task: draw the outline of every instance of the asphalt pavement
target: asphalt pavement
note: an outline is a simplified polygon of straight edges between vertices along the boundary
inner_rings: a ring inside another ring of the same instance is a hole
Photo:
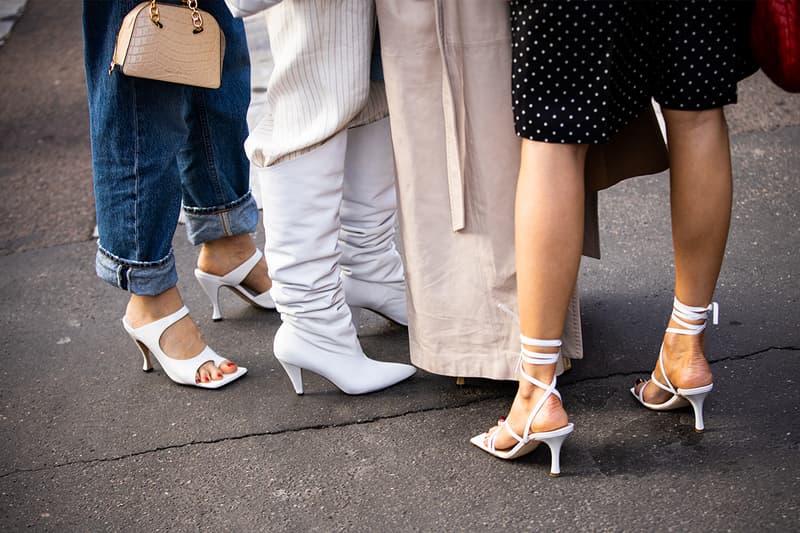
[[[691,411],[656,413],[641,408],[627,391],[634,379],[650,373],[671,305],[672,266],[667,174],[631,179],[600,195],[602,260],[584,259],[580,280],[585,357],[558,381],[576,431],[564,444],[561,478],[548,478],[549,455],[545,446],[515,463],[493,459],[467,441],[507,410],[514,383],[470,379],[460,387],[453,379],[422,372],[392,389],[360,397],[345,396],[323,378],[305,374],[306,395],[298,397],[271,352],[272,337],[280,322],[277,313],[254,310],[229,293],[223,296],[226,320],[212,323],[209,304],[192,275],[196,253],[179,228],[174,241],[183,295],[211,346],[250,368],[247,377],[217,392],[176,386],[159,370],[143,374],[138,353],[120,326],[126,297],[95,278],[90,154],[81,51],[80,3],[73,0],[31,0],[0,51],[0,303],[0,529],[7,531],[502,531],[800,531],[800,95],[784,94],[758,73],[740,85],[740,104],[729,109],[735,185],[733,225],[717,294],[721,323],[708,329],[708,350],[716,386],[706,405],[706,433],[693,432]],[[361,333],[365,351],[380,360],[408,361],[407,332],[372,316]]]

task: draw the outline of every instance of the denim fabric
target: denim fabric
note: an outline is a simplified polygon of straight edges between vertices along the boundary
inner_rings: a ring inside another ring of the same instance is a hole
[[[197,244],[222,237],[254,231],[257,224],[257,209],[249,190],[249,164],[242,146],[247,135],[246,114],[250,96],[250,69],[243,24],[232,16],[222,1],[205,2],[201,7],[217,20],[226,38],[222,85],[219,89],[211,90],[125,76],[119,69],[108,75],[118,29],[124,17],[141,0],[83,0],[84,55],[89,103],[95,198],[99,236],[96,269],[101,278],[125,290],[144,295],[159,294],[176,284],[177,279],[171,245],[182,201],[187,215],[187,231],[191,242]]]

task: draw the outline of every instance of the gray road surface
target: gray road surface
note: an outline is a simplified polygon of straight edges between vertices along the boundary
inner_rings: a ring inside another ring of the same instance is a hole
[[[119,325],[125,297],[93,277],[93,206],[80,29],[80,3],[73,0],[32,0],[0,53],[0,213],[0,325],[0,529],[54,531],[473,531],[477,530],[602,531],[797,531],[800,527],[800,360],[799,263],[800,235],[800,97],[781,93],[758,74],[741,85],[741,104],[730,109],[736,190],[730,243],[717,294],[721,307],[721,325],[710,328],[709,348],[716,388],[707,405],[707,433],[694,434],[690,412],[653,413],[639,408],[626,390],[634,379],[650,372],[671,303],[672,282],[666,174],[630,180],[601,195],[603,260],[585,260],[581,280],[586,359],[560,380],[560,389],[577,430],[564,447],[562,478],[547,477],[549,456],[544,448],[512,464],[495,460],[468,444],[468,438],[507,410],[514,384],[474,380],[459,388],[452,379],[422,373],[395,388],[364,397],[347,397],[322,378],[308,377],[305,397],[297,397],[269,349],[280,318],[275,313],[256,311],[230,295],[224,296],[227,320],[212,324],[209,305],[191,276],[195,254],[179,228],[175,241],[182,292],[206,336],[220,353],[233,355],[251,370],[246,378],[216,393],[172,385],[160,370],[142,374],[137,352]],[[382,360],[408,360],[407,332],[373,319],[363,340],[367,352]]]

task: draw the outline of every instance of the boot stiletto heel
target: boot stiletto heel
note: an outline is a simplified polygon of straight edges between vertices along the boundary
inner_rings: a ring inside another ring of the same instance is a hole
[[[547,432],[531,432],[531,426],[548,397],[554,395],[561,401],[561,397],[556,388],[556,378],[548,385],[527,374],[522,363],[540,365],[555,364],[561,358],[561,352],[551,353],[542,353],[529,350],[523,347],[521,351],[519,368],[522,377],[535,386],[545,390],[545,394],[541,397],[532,410],[527,419],[525,430],[521,436],[516,433],[506,418],[499,423],[499,428],[493,433],[486,432],[475,436],[471,439],[472,443],[493,456],[503,459],[514,459],[532,452],[542,441],[549,447],[551,454],[551,465],[550,476],[555,477],[560,476],[560,453],[563,442],[574,429],[574,425],[569,423],[563,427]],[[561,347],[561,340],[545,340],[529,338],[521,335],[521,340],[524,345],[540,347]],[[496,447],[497,436],[504,430],[516,440],[517,444],[509,449],[499,451]]]
[[[160,347],[160,339],[164,332],[171,326],[190,312],[185,306],[172,314],[139,328],[132,328],[124,317],[122,320],[123,326],[127,332],[136,343],[142,353],[144,361],[143,370],[148,371],[152,369],[150,355],[154,355],[167,376],[175,383],[211,389],[219,388],[243,376],[248,370],[243,367],[237,367],[236,371],[230,374],[224,374],[222,379],[205,383],[196,383],[196,375],[199,368],[207,362],[212,361],[217,367],[227,360],[217,355],[208,345],[197,355],[189,359],[173,359],[166,355]]]
[[[302,368],[298,366],[282,361],[279,358],[279,362],[287,374],[295,390],[296,394],[301,395],[304,393],[303,385],[302,380]]]
[[[662,383],[658,380],[653,372],[649,381],[645,381],[637,391],[635,386],[630,389],[635,398],[648,409],[662,411],[677,409],[691,405],[695,416],[695,431],[700,432],[704,431],[703,405],[706,398],[713,388],[713,382],[704,386],[686,389],[682,388],[675,388],[669,379],[663,361],[663,353],[664,347],[663,342],[659,354],[658,363],[663,377],[666,383]],[[709,310],[712,312],[712,323],[716,325],[718,321],[718,303],[712,302],[708,307],[697,307],[687,306],[675,298],[673,307],[672,318],[681,328],[667,328],[666,332],[684,335],[698,335],[706,328]],[[658,404],[648,403],[643,397],[647,383],[652,383],[657,387],[672,394],[671,398],[665,402]],[[703,320],[698,324],[693,324],[685,320]]]
[[[270,296],[269,291],[259,294],[255,294],[241,284],[262,257],[262,252],[256,249],[252,256],[226,275],[218,276],[207,273],[199,269],[194,269],[195,276],[212,303],[212,320],[218,321],[223,319],[219,302],[219,292],[222,287],[227,287],[245,301],[256,307],[264,309],[275,309],[275,305]]]

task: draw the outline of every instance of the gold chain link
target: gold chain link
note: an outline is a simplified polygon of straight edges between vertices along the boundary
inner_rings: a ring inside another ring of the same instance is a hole
[[[192,12],[192,21],[194,28],[193,33],[198,33],[203,31],[203,21],[202,16],[198,8],[198,0],[187,0],[186,3],[189,8]]]
[[[160,28],[164,26],[160,22],[160,15],[156,1],[157,0],[151,0],[150,5],[150,18],[154,25]]]
[[[192,23],[194,28],[193,33],[199,33],[203,31],[203,20],[202,15],[198,8],[198,0],[182,0],[182,3],[188,7],[191,11],[191,15]],[[156,0],[151,0],[149,9],[150,13],[150,18],[153,23],[161,29],[163,26],[160,21],[160,15]]]

